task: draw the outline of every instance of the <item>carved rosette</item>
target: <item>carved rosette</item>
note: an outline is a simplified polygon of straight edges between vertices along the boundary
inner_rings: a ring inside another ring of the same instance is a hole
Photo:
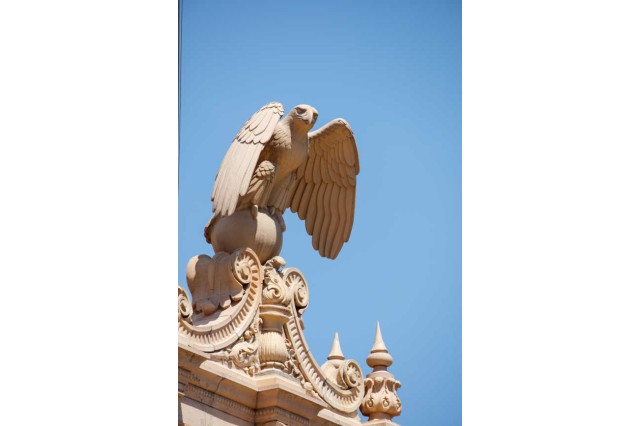
[[[353,360],[347,360],[341,364],[338,368],[338,372],[336,376],[336,383],[344,389],[349,389],[354,388],[363,383],[363,375],[361,370],[358,364]]]

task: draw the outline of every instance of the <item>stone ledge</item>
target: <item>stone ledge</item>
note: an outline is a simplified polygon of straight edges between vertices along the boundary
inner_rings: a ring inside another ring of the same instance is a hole
[[[280,371],[264,371],[254,377],[249,377],[218,362],[209,360],[207,354],[186,346],[178,344],[179,362],[178,380],[181,421],[185,426],[216,425],[242,425],[253,424],[260,425],[281,424],[295,426],[326,425],[354,426],[362,424],[357,414],[350,417],[333,409],[324,401],[309,394],[295,379]]]

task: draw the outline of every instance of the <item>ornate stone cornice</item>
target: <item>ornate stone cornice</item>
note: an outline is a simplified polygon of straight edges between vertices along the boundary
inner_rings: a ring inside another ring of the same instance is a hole
[[[185,389],[184,394],[185,396],[203,404],[233,415],[243,420],[250,422],[255,422],[255,413],[253,409],[230,399],[205,389],[189,383],[183,388]]]
[[[309,420],[281,408],[277,407],[269,407],[261,409],[255,411],[255,421],[258,423],[266,423],[270,421],[286,421],[286,424],[292,426],[309,426]]]
[[[307,394],[325,402],[340,413],[355,414],[364,397],[364,383],[362,370],[354,360],[332,360],[335,371],[323,371],[313,357],[303,335],[302,314],[309,304],[309,289],[303,274],[296,268],[281,269],[285,266],[285,260],[278,256],[261,265],[258,258],[251,249],[241,249],[229,255],[219,254],[209,260],[204,269],[201,255],[190,262],[192,266],[200,263],[189,280],[193,284],[192,293],[198,295],[194,302],[190,304],[186,291],[179,287],[178,296],[179,301],[178,328],[180,343],[206,354],[210,360],[221,362],[228,367],[239,370],[251,376],[270,368],[275,368],[296,379]],[[230,286],[217,285],[221,275],[227,280],[232,279],[243,289],[226,308],[212,310],[209,305],[228,297]],[[228,270],[226,277],[222,270]]]

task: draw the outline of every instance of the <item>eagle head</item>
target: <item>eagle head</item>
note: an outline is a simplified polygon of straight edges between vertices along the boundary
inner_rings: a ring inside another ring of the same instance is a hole
[[[317,119],[318,115],[318,111],[314,108],[309,105],[303,104],[295,106],[290,112],[289,115],[293,121],[303,127],[308,131],[313,127]]]

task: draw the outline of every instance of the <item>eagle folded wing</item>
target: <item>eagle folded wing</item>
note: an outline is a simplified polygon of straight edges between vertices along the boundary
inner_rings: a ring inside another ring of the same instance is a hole
[[[297,212],[299,217],[304,220],[308,234],[312,236],[312,245],[323,257],[336,258],[344,243],[349,240],[354,218],[356,177],[359,172],[359,160],[354,135],[348,123],[342,119],[335,119],[320,129],[309,134],[309,155],[307,160],[296,172],[297,179],[290,195],[290,208],[292,212]]]
[[[285,112],[281,103],[273,102],[264,106],[251,117],[244,125],[234,139],[223,160],[217,175],[212,193],[213,209],[214,214],[224,216],[233,214],[236,208],[239,197],[245,195],[247,191],[260,154],[265,145],[272,137],[278,122]]]

